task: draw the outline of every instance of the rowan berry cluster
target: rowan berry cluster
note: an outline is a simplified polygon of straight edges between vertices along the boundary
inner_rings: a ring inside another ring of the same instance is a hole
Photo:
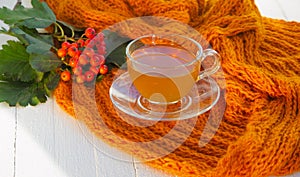
[[[61,44],[61,48],[57,50],[57,54],[61,59],[64,63],[65,67],[63,69],[62,67],[61,78],[64,81],[68,81],[73,78],[76,82],[80,84],[85,83],[89,83],[95,80],[98,76],[104,75],[108,72],[108,68],[105,64],[105,59],[104,55],[106,54],[106,47],[103,33],[98,33],[92,28],[87,28],[84,33],[79,39],[75,41],[70,43],[71,42],[66,41]]]

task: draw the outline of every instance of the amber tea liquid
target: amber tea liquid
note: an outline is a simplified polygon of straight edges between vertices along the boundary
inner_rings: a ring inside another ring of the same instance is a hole
[[[174,102],[179,100],[187,94],[188,94],[195,83],[197,79],[199,73],[200,67],[200,62],[196,60],[196,56],[191,53],[185,49],[169,45],[150,45],[148,46],[144,46],[136,50],[131,53],[132,61],[128,60],[128,71],[134,85],[143,97],[155,102],[166,103]]]

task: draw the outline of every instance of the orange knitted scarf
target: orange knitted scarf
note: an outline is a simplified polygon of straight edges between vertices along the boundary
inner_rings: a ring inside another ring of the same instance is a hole
[[[216,133],[206,146],[199,146],[199,139],[208,120],[208,113],[199,116],[192,132],[182,144],[172,152],[160,158],[145,162],[151,166],[179,176],[210,177],[265,177],[273,175],[286,175],[300,170],[300,24],[296,22],[289,22],[262,17],[252,0],[117,0],[45,0],[54,11],[59,19],[80,28],[93,27],[101,30],[123,20],[138,16],[163,16],[175,19],[190,25],[202,34],[210,43],[213,49],[219,52],[222,58],[221,62],[226,81],[226,87],[221,85],[221,93],[226,95],[219,101],[227,104],[220,127],[216,127],[215,122],[210,122],[211,129],[218,128]],[[127,145],[125,140],[136,142],[148,142],[159,138],[167,134],[178,124],[175,135],[179,137],[184,130],[192,126],[190,120],[179,122],[159,122],[147,127],[133,126],[122,119],[127,115],[119,115],[115,111],[108,95],[110,86],[113,80],[114,74],[110,74],[97,84],[94,91],[74,83],[73,90],[78,96],[73,100],[72,95],[72,84],[60,83],[55,92],[56,101],[66,112],[84,122],[93,133],[106,142],[138,157],[150,156],[167,148],[176,141],[176,137],[166,139],[156,147],[138,146],[134,147]],[[92,100],[97,100],[95,106]]]

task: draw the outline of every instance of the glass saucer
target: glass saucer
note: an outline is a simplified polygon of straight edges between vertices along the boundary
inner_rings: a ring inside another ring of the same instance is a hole
[[[171,104],[158,104],[152,103],[143,98],[136,89],[132,82],[128,72],[125,72],[115,79],[111,87],[109,92],[111,100],[116,109],[121,112],[140,119],[158,121],[170,121],[187,119],[195,117],[206,112],[212,108],[217,102],[220,96],[220,89],[217,83],[213,78],[209,77],[204,78],[200,80],[196,83],[188,94],[179,101]]]

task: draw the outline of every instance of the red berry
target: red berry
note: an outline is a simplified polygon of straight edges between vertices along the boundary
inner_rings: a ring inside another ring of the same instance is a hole
[[[89,70],[92,71],[96,76],[99,72],[99,68],[101,67],[91,66]]]
[[[89,57],[93,57],[93,56],[95,53],[94,49],[90,48],[87,48],[82,52]]]
[[[70,48],[68,50],[68,55],[72,57],[73,57],[78,53],[78,49],[74,46],[70,46]]]
[[[69,66],[72,66],[70,67],[75,68],[77,66],[78,60],[79,59],[74,58],[70,58],[69,62]]]
[[[79,84],[81,84],[85,82],[86,80],[86,79],[85,75],[78,75],[76,78],[76,82]]]
[[[99,72],[101,72],[99,73],[103,75],[106,74],[108,71],[108,67],[106,65],[102,65],[100,68]]]
[[[85,42],[84,46],[88,46],[88,45],[91,41],[91,39],[87,39]]]
[[[84,47],[85,43],[86,42],[82,39],[78,39],[77,43],[79,46],[80,47]]]
[[[77,59],[78,60],[81,55],[82,52],[79,50],[78,51],[73,58]]]
[[[90,39],[94,38],[96,34],[96,33],[95,29],[91,28],[87,28],[85,31],[85,36]]]
[[[104,46],[105,48],[106,44],[104,40],[103,40],[98,44]]]
[[[89,63],[89,57],[87,55],[83,54],[81,55],[80,55],[78,60],[79,64],[83,66]]]
[[[97,37],[102,41],[103,41],[105,36],[104,37],[104,33],[100,32],[97,34]]]
[[[66,49],[62,48],[61,48],[57,50],[57,53],[58,57],[62,58],[66,56],[67,52]]]
[[[71,79],[71,73],[67,70],[66,70],[62,72],[60,76],[62,80],[67,82],[68,81]]]
[[[72,43],[71,46],[73,46],[77,48],[79,47],[78,44],[79,43]]]
[[[81,75],[82,73],[82,67],[78,66],[77,65],[74,69],[73,67],[73,73],[76,75]]]
[[[102,45],[98,45],[97,48],[98,53],[102,55],[104,55],[106,52],[106,47]]]
[[[95,43],[96,44],[101,44],[104,39],[104,34],[102,33],[98,33],[93,39],[93,40]]]
[[[91,66],[99,66],[104,64],[105,62],[105,57],[103,55],[99,55],[95,54],[95,56],[94,54],[90,61]]]
[[[86,71],[85,76],[85,80],[88,82],[90,82],[94,80],[95,76],[95,74],[91,71]]]
[[[68,42],[66,41],[62,43],[61,46],[63,49],[68,49],[69,48],[71,44]]]

